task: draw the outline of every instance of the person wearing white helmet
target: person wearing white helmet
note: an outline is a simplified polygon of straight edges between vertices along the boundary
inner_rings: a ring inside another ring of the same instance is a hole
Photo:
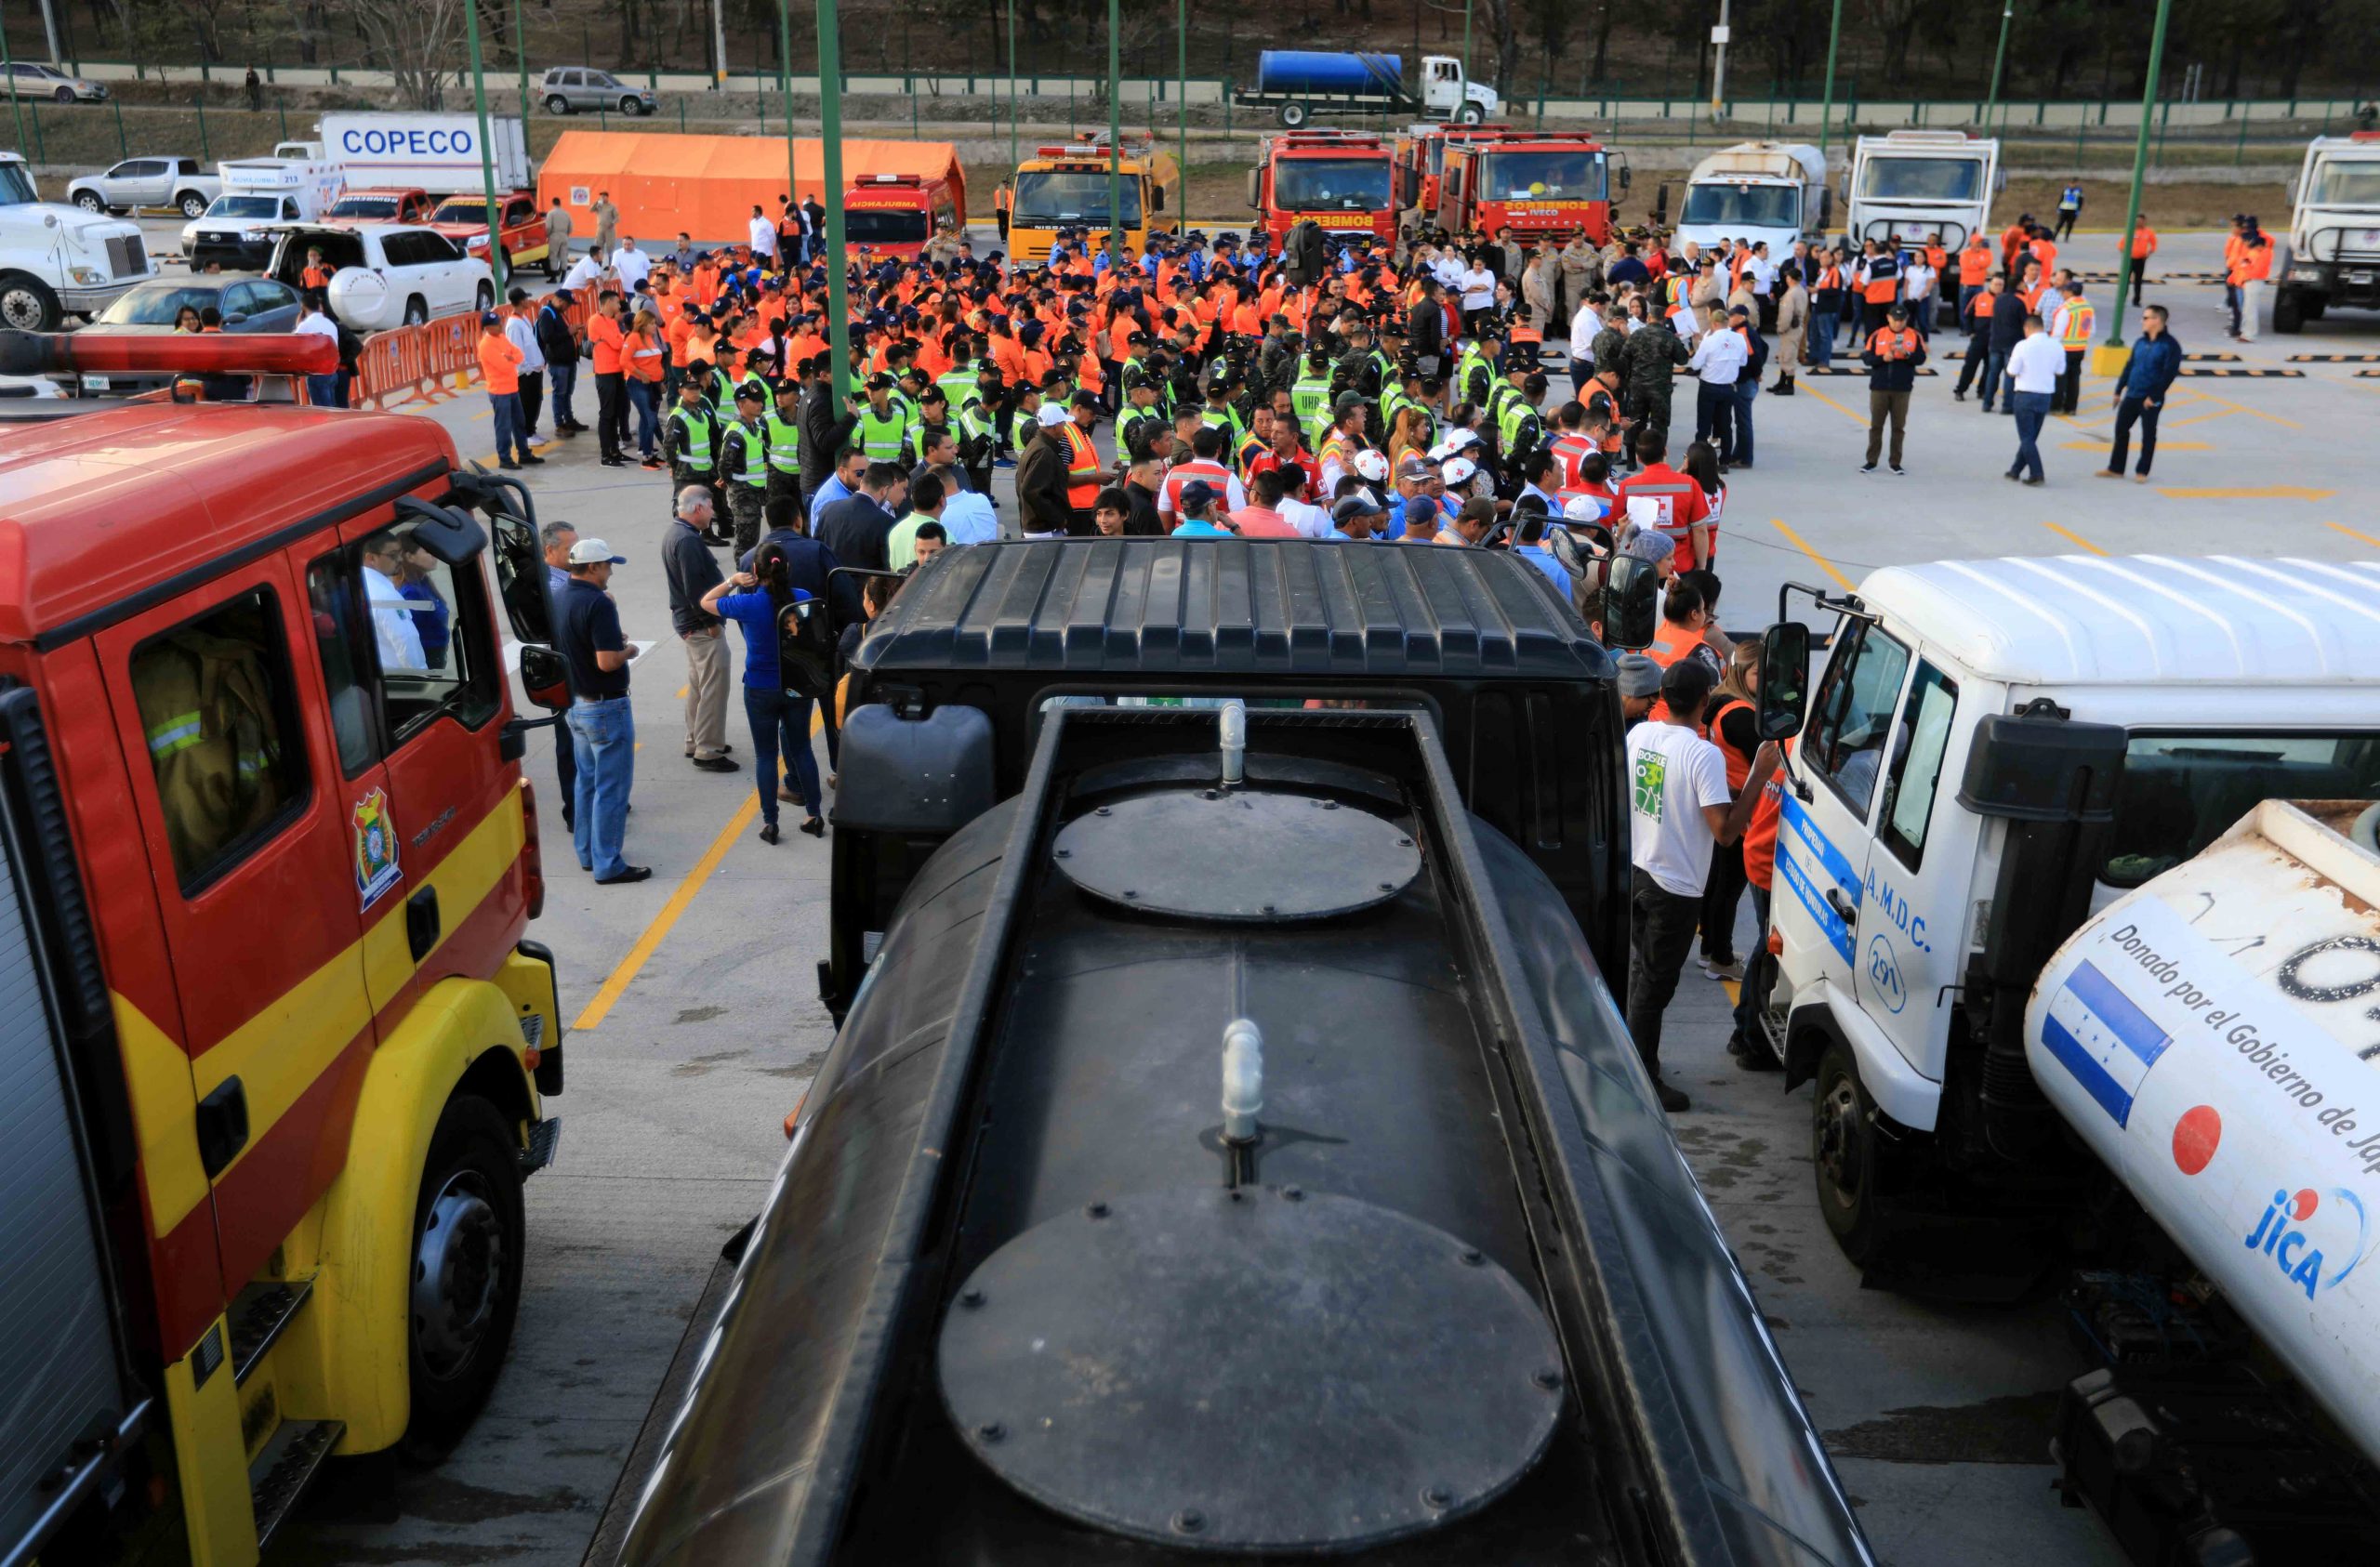
[[[1439,470],[1448,497],[1468,497],[1468,488],[1479,470],[1476,463],[1466,457],[1456,456],[1444,461]]]

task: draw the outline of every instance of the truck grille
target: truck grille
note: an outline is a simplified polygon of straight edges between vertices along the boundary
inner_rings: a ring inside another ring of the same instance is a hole
[[[137,234],[132,236],[112,237],[105,242],[113,277],[144,276],[150,270],[142,237]]]

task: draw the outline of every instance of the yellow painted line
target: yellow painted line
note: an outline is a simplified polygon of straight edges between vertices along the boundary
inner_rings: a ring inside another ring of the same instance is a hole
[[[2184,419],[2164,421],[2164,428],[2175,428],[2228,417],[2241,410],[2231,409],[2224,409],[2215,412],[2193,415]]]
[[[2214,449],[2211,443],[2200,441],[2166,441],[2161,440],[2156,446],[2160,454],[2175,451],[2210,451]],[[2111,437],[2093,441],[2072,441],[2062,443],[2063,449],[2097,452],[2107,450]]]
[[[2054,522],[2044,521],[2043,525],[2047,529],[2060,535],[2091,554],[2103,557],[2109,556],[2109,552],[2094,544],[2072,531]]]
[[[618,965],[612,971],[572,1025],[574,1032],[597,1028],[655,952],[723,860],[732,846],[760,814],[758,791],[749,791],[738,810],[680,883]],[[811,732],[814,736],[823,730],[823,712],[814,713]]]
[[[2376,548],[2380,548],[2380,538],[2346,526],[2334,520],[2325,525],[2343,534]]]
[[[1775,528],[1846,592],[1854,590],[1855,585],[1829,560],[1780,520],[1771,519],[1772,524]]]
[[[1798,389],[1805,391],[1862,428],[1866,428],[1869,422],[1864,416],[1829,396],[1804,379],[1796,383]]]
[[[2236,412],[2244,413],[2290,428],[2303,428],[2296,421],[2251,406],[2237,403],[2211,393],[2204,393],[2208,401]]]
[[[2219,488],[2160,488],[2159,494],[2166,498],[2184,499],[2220,499],[2241,500],[2278,499],[2314,501],[2331,498],[2337,492],[2295,486],[2281,485],[2276,486]]]

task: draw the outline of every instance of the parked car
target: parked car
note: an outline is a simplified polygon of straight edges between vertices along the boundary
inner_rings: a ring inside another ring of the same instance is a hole
[[[221,178],[205,172],[197,159],[185,157],[148,157],[125,160],[100,175],[72,180],[67,189],[67,200],[87,211],[122,214],[146,208],[175,208],[192,220],[206,213],[210,203],[223,192]]]
[[[608,72],[595,68],[559,67],[547,70],[539,86],[539,98],[549,113],[560,115],[584,111],[610,110],[630,116],[650,115],[657,111],[657,97],[652,89],[623,83]]]
[[[422,188],[377,187],[347,190],[323,216],[331,218],[359,222],[389,222],[410,224],[428,223],[438,200]]]
[[[277,280],[255,274],[222,273],[190,279],[159,280],[139,284],[118,298],[77,335],[158,336],[170,334],[183,308],[218,310],[225,333],[284,333],[294,329],[301,314],[297,291]],[[130,393],[145,391],[168,383],[170,375],[81,376],[83,390]]]
[[[218,196],[201,217],[183,228],[184,256],[192,272],[204,272],[210,265],[231,270],[256,271],[265,267],[273,253],[274,234],[269,225],[300,220],[305,217],[300,202],[292,195],[250,191],[236,191]]]
[[[495,298],[491,268],[485,261],[469,256],[450,238],[429,228],[396,225],[333,226],[307,223],[276,225],[268,275],[294,288],[298,286],[310,248],[318,248],[335,273],[328,291],[331,313],[358,334],[426,322],[437,316],[492,308]]]
[[[556,261],[548,245],[545,219],[531,191],[516,191],[498,197],[501,218],[501,243],[508,275],[518,268],[540,262],[549,280],[557,276]],[[430,217],[429,224],[465,246],[469,254],[486,259],[487,204],[483,194],[460,194],[448,197]]]
[[[99,83],[71,75],[46,64],[15,62],[7,68],[5,78],[11,96],[48,99],[60,103],[105,101],[109,96],[108,88]]]

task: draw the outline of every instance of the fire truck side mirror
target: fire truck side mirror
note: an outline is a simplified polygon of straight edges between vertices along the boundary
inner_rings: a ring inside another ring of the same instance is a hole
[[[549,712],[558,714],[567,711],[571,702],[568,681],[568,665],[563,656],[552,648],[535,644],[522,644],[521,648],[520,672],[523,688],[532,702]]]
[[[1606,647],[1638,651],[1652,643],[1658,627],[1657,599],[1659,579],[1652,564],[1630,555],[1614,558],[1605,586],[1603,618]]]
[[[412,537],[415,544],[449,567],[465,565],[487,548],[487,533],[468,515],[444,507],[401,501],[397,508],[400,520],[416,520]]]
[[[1807,690],[1810,644],[1808,625],[1797,621],[1780,621],[1769,626],[1763,639],[1760,662],[1760,680],[1755,725],[1759,739],[1780,742],[1798,734],[1804,723],[1805,695]]]
[[[1247,204],[1253,210],[1261,207],[1260,183],[1261,179],[1261,169],[1252,167],[1248,172],[1246,178],[1247,193]]]

